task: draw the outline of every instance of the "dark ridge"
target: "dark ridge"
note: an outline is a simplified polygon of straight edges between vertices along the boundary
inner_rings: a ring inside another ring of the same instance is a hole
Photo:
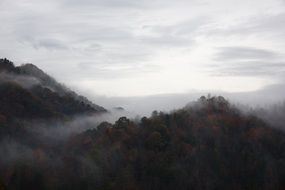
[[[9,61],[8,59],[4,58],[5,59],[0,59],[0,72],[16,72],[17,69],[15,67],[13,63],[14,62]]]
[[[79,95],[62,84],[59,83],[53,78],[48,75],[40,69],[34,65],[32,64],[25,64],[17,68],[21,71],[19,72],[26,75],[32,76],[40,80],[42,86],[49,88],[49,89],[54,91],[63,96],[68,96],[72,97],[78,101],[82,102],[94,108],[96,111],[100,112],[104,112],[108,111],[104,108],[95,104],[90,101],[85,97]]]
[[[6,59],[0,59],[0,72],[4,72],[10,76],[1,81],[3,83],[8,83],[1,86],[2,89],[6,88],[9,90],[9,85],[12,85],[11,88],[16,85],[19,85],[17,89],[14,89],[12,98],[16,98],[13,96],[27,95],[22,100],[26,98],[28,102],[29,97],[32,100],[36,99],[41,102],[41,105],[52,111],[56,115],[61,115],[70,116],[84,114],[97,114],[107,112],[107,110],[102,107],[97,105],[90,101],[85,97],[79,95],[58,82],[36,66],[32,64],[26,64],[16,67],[15,67],[13,63],[5,58]],[[15,80],[9,82],[9,79],[17,78],[17,76],[26,77],[26,76],[31,79],[35,79],[38,83],[31,87],[21,88],[20,90],[21,85],[24,81]],[[34,114],[34,119],[39,115]],[[23,109],[27,108],[22,104]],[[8,104],[3,101],[3,105]],[[25,103],[23,102],[18,102],[18,104]],[[26,114],[30,113],[28,109]],[[26,94],[22,93],[26,90]],[[21,115],[26,118],[26,115]],[[32,95],[28,96],[27,94]],[[23,110],[23,114],[25,111]],[[47,116],[50,114],[46,114]],[[4,101],[4,99],[1,100]]]
[[[73,96],[69,95],[63,95],[61,96],[57,93],[53,91],[48,88],[44,88],[41,86],[36,86],[32,88],[32,92],[47,105],[58,112],[67,115],[87,114],[100,113],[100,110],[96,110],[95,108],[88,104],[86,104],[82,101],[79,101],[73,98]]]

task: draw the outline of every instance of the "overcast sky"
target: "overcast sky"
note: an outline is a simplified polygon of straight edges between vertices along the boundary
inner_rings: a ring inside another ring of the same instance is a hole
[[[26,62],[33,63],[60,81],[78,89],[87,90],[95,94],[111,96],[139,96],[168,93],[185,93],[195,90],[221,90],[231,92],[253,91],[268,85],[285,82],[285,0],[132,0],[0,0],[0,57],[7,57],[18,65]]]

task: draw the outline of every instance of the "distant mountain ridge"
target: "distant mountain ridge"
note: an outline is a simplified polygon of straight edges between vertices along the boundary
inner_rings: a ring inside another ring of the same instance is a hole
[[[84,97],[79,95],[58,82],[39,68],[32,64],[26,64],[19,66],[14,66],[13,62],[12,62],[7,59],[0,59],[0,104],[1,102],[0,114],[9,117],[13,116],[26,118],[41,117],[53,117],[70,116],[89,113],[102,113],[107,111],[106,109],[93,103]]]

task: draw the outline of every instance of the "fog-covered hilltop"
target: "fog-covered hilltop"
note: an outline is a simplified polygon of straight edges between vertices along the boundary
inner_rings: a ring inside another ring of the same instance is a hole
[[[107,111],[104,108],[93,103],[86,98],[77,94],[55,80],[34,65],[28,64],[16,67],[12,62],[6,59],[0,59],[0,114],[2,118],[7,117],[8,119],[12,117],[35,119],[39,117],[45,118],[48,117],[57,117],[70,116],[87,113],[102,113]]]

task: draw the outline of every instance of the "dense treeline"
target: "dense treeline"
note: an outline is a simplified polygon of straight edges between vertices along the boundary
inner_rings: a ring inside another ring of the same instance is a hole
[[[245,116],[232,106],[222,97],[201,97],[198,101],[171,113],[154,112],[150,118],[143,117],[138,123],[122,117],[114,124],[105,122],[94,128],[80,134],[74,135],[63,142],[39,143],[35,139],[33,146],[28,150],[32,152],[32,157],[1,165],[0,187],[8,189],[112,189],[164,190],[171,189],[231,189],[235,190],[270,189],[285,189],[285,136],[283,132],[269,127],[266,123],[254,116]],[[30,138],[34,138],[31,134]]]

